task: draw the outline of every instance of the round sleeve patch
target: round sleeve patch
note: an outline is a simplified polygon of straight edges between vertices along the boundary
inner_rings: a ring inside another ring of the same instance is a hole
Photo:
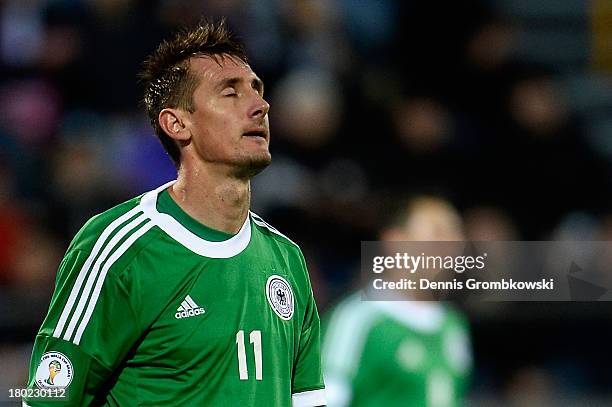
[[[68,387],[72,380],[74,372],[71,361],[63,354],[59,352],[47,352],[42,355],[42,357],[36,372],[36,383],[39,388],[63,388]]]
[[[294,296],[291,288],[288,282],[284,278],[277,275],[273,275],[268,278],[266,285],[266,297],[271,307],[280,318],[284,320],[290,320],[294,313]]]

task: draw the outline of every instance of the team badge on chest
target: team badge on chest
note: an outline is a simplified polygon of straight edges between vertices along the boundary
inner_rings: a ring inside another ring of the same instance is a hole
[[[291,288],[288,282],[283,278],[277,275],[269,277],[266,284],[266,297],[271,307],[280,318],[284,320],[290,320],[294,313],[294,296]]]

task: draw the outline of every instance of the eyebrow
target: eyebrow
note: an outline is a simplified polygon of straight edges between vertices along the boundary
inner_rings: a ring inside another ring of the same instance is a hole
[[[229,77],[231,78],[226,78],[221,81],[216,87],[218,90],[222,90],[228,87],[234,87],[238,84],[242,83],[244,80],[239,77]],[[251,80],[251,86],[259,92],[263,92],[264,86],[263,82],[260,78],[256,77]]]

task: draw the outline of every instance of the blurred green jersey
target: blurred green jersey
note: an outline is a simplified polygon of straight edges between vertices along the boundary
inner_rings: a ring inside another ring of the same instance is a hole
[[[357,293],[345,298],[324,318],[322,354],[329,407],[350,406],[386,406],[442,407],[461,406],[471,368],[471,354],[467,324],[456,311],[440,302],[392,301],[378,302],[361,300],[361,294]]]
[[[63,398],[29,398],[23,405],[81,406],[92,405],[119,406],[317,406],[326,404],[320,364],[319,320],[303,256],[297,245],[251,212],[239,232],[234,236],[207,228],[184,213],[168,195],[167,184],[92,218],[75,237],[61,263],[49,311],[36,338],[32,355],[28,388],[66,392]]]

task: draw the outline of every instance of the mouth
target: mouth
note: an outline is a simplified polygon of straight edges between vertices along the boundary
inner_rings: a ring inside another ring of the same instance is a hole
[[[246,132],[241,136],[246,137],[261,138],[265,140],[267,140],[267,133],[266,131],[262,129],[257,129],[259,130],[251,130]]]

